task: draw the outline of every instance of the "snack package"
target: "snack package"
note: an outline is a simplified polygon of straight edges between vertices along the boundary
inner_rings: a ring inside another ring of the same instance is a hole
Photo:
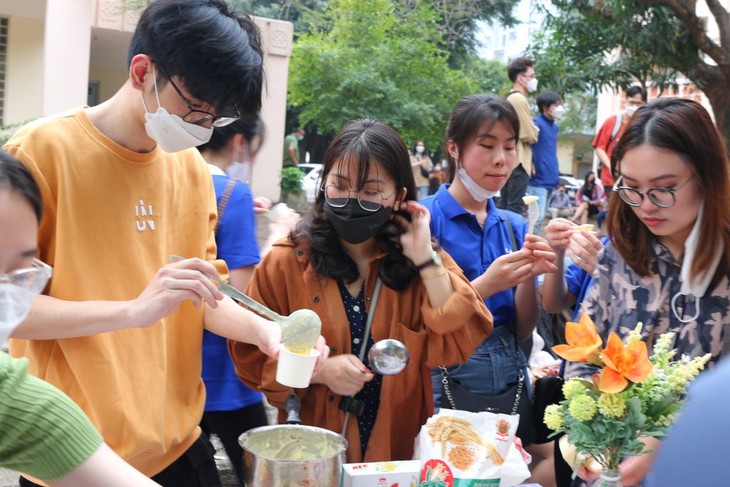
[[[376,462],[370,463],[349,463],[343,465],[340,487],[366,487],[377,486],[390,487],[394,486],[401,487],[417,487],[419,484],[419,478],[421,470],[421,461],[412,460],[410,461]]]
[[[515,436],[518,424],[518,416],[514,416],[484,412],[475,413],[459,410],[443,409],[438,413],[431,417],[421,429],[416,439],[414,459],[426,462],[431,459],[441,459],[450,467],[453,474],[455,487],[489,486],[500,487],[509,487],[517,485],[530,476],[528,465],[531,459]]]

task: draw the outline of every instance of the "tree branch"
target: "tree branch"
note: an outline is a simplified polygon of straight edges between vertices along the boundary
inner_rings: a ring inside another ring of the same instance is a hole
[[[730,48],[730,15],[719,0],[706,0],[708,7],[715,19],[719,29],[721,46],[725,48]]]
[[[694,11],[689,9],[685,4],[678,0],[637,0],[637,3],[652,5],[662,5],[671,9],[683,23],[687,28],[694,42],[700,50],[712,58],[721,68],[727,77],[730,77],[730,68],[728,61],[727,53],[711,39],[707,36],[704,24]]]

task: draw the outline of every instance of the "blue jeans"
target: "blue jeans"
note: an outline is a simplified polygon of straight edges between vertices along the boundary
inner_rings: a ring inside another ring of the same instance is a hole
[[[464,387],[472,393],[488,396],[502,393],[510,386],[518,382],[517,363],[522,368],[528,393],[531,397],[525,356],[517,346],[515,335],[508,326],[496,327],[492,334],[477,349],[465,363],[447,367],[449,377],[456,380]],[[431,370],[431,376],[434,396],[435,412],[440,409],[442,391],[441,372],[439,368]]]
[[[542,225],[553,189],[528,185],[527,192],[528,195],[538,196],[538,207],[539,211],[537,220],[535,224],[534,234],[538,235],[542,235]]]

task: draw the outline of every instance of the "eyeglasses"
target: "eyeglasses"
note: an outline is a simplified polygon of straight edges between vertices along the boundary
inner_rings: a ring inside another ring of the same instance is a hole
[[[383,201],[391,197],[395,191],[389,195],[384,195],[378,191],[363,189],[355,193],[360,206],[364,210],[371,212],[378,211],[383,205]],[[346,187],[333,183],[322,187],[327,203],[333,207],[340,208],[345,207],[353,192],[348,190]]]
[[[25,289],[35,294],[39,294],[45,287],[52,274],[52,267],[37,259],[33,259],[32,267],[17,269],[5,274],[0,274],[0,283],[8,283]]]
[[[661,187],[653,188],[645,192],[645,193],[635,188],[620,185],[624,176],[620,176],[616,181],[613,187],[613,191],[616,192],[623,201],[630,206],[637,207],[641,205],[646,195],[653,204],[662,208],[671,208],[676,202],[676,198],[675,193],[688,184],[692,179],[691,177],[681,185],[673,188]]]
[[[233,107],[237,110],[235,115],[217,115],[203,110],[195,109],[190,101],[183,94],[174,82],[162,65],[156,62],[165,77],[167,78],[179,96],[190,111],[182,119],[186,122],[197,125],[201,125],[210,122],[213,127],[222,127],[228,125],[241,118],[237,107]]]

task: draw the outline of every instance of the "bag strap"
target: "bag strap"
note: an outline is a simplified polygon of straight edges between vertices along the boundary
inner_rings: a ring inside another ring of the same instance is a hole
[[[513,252],[515,252],[519,250],[518,246],[517,248],[517,243],[516,238],[513,227],[511,221],[507,215],[503,212],[502,213],[502,218],[506,220],[507,224],[507,227]]]
[[[233,179],[229,179],[229,180],[225,187],[220,201],[217,206],[218,217],[214,231],[216,233],[217,233],[231,195],[237,181]]]
[[[378,277],[373,294],[367,317],[361,348],[360,347],[359,360],[362,362],[364,358],[367,342],[371,327],[372,321],[382,285],[382,280]],[[350,411],[347,411],[344,419],[342,432],[342,436],[345,437],[347,427],[350,415]]]
[[[608,143],[609,144],[614,140],[618,133],[622,125],[622,119],[623,115],[620,111],[616,116],[610,137]]]

